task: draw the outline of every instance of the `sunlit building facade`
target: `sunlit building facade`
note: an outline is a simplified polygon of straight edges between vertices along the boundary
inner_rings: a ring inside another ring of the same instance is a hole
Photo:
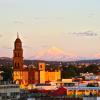
[[[49,70],[45,70],[45,63],[39,63],[39,67],[40,77],[39,75],[40,79],[40,83],[43,83],[56,81],[61,80],[61,71],[59,70],[52,70],[54,71]]]
[[[61,78],[61,72],[60,70],[48,71],[50,70],[45,70],[46,65],[44,64],[46,63],[39,63],[37,67],[38,67],[38,69],[34,69],[31,65],[31,67],[26,67],[26,68],[24,67],[23,52],[22,43],[18,35],[17,34],[17,39],[15,40],[13,54],[13,68],[14,70],[13,75],[13,79],[18,85],[19,83],[21,88],[26,88],[28,85],[36,83],[44,83],[54,81],[60,80]]]
[[[20,87],[23,88],[27,87],[29,84],[34,84],[32,83],[38,82],[39,78],[37,77],[39,76],[38,73],[34,68],[31,67],[27,68],[29,67],[26,68],[22,66],[24,66],[23,55],[22,43],[18,35],[16,41],[15,39],[13,54],[13,68],[14,70],[13,75],[13,79],[16,83],[20,84]]]

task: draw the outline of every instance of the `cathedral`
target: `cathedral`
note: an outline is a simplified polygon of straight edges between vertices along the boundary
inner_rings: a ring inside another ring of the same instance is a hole
[[[14,43],[13,58],[13,78],[14,82],[15,82],[20,85],[21,88],[26,88],[31,84],[42,83],[46,83],[48,81],[56,81],[61,79],[61,71],[59,70],[52,71],[46,70],[45,69],[46,66],[45,63],[41,62],[43,63],[40,62],[37,67],[38,67],[38,70],[37,70],[31,66],[30,68],[30,66],[24,67],[23,52],[22,44],[21,39],[20,39],[18,34],[17,33],[17,38]]]

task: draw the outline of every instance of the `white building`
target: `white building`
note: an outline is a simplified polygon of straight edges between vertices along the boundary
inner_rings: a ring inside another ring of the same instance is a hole
[[[4,84],[0,84],[0,100],[18,100],[20,97],[20,90],[19,85],[13,84],[7,83],[9,84],[5,83]]]
[[[97,78],[97,76],[92,73],[87,73],[89,72],[85,73],[80,73],[80,75],[85,77],[85,80],[96,80]]]
[[[100,100],[100,97],[83,97],[83,100]]]

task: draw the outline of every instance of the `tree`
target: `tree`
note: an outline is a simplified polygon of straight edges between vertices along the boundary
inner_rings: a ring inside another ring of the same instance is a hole
[[[92,64],[90,65],[84,69],[85,73],[87,72],[97,74],[99,69],[97,65],[96,64]]]
[[[71,78],[77,76],[77,68],[75,66],[71,65],[67,66],[69,67],[63,67],[62,76],[62,78]]]
[[[13,71],[12,66],[7,66],[9,67],[2,66],[2,69],[0,69],[4,72],[2,74],[3,78],[3,81],[12,81],[13,76],[12,78]]]

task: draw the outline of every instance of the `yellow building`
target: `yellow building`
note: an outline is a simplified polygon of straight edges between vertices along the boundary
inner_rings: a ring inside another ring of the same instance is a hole
[[[61,79],[61,71],[59,70],[49,71],[51,70],[45,70],[45,65],[46,67],[45,63],[39,63],[39,67],[40,77],[40,83],[44,83],[48,82],[57,81]]]

